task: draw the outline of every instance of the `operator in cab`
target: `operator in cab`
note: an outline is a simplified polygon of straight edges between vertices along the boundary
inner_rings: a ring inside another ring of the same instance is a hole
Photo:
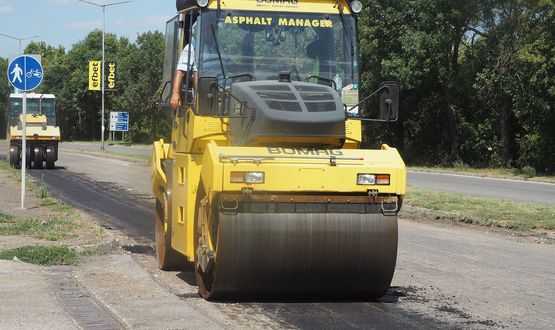
[[[177,64],[170,102],[170,106],[173,110],[177,110],[182,106],[181,89],[186,80],[187,74],[190,75],[189,80],[192,84],[194,90],[193,95],[198,90],[199,68],[195,62],[196,56],[196,51],[194,46],[195,42],[195,36],[197,32],[197,22],[195,21],[192,26],[191,33],[192,37],[190,42],[184,47]],[[201,30],[200,40],[202,40],[201,51],[205,60],[200,64],[202,76],[223,76],[220,65],[219,58],[222,56],[217,47],[213,32],[209,27]]]
[[[194,62],[195,56],[195,52],[193,47],[191,43],[188,43],[184,48],[179,58],[176,71],[174,77],[174,84],[172,89],[172,93],[170,101],[170,106],[174,111],[180,108],[182,103],[181,96],[181,88],[185,79],[186,74],[191,74],[190,78],[193,83],[194,90],[197,90],[198,74],[198,70]]]

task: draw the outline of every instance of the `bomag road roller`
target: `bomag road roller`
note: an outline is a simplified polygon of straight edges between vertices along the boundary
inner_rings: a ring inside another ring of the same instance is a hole
[[[60,140],[60,130],[56,123],[56,100],[54,95],[50,94],[37,94],[31,93],[26,96],[26,167],[42,168],[44,163],[48,169],[53,169],[58,158],[58,144]],[[8,155],[10,164],[15,167],[20,167],[22,159],[22,141],[23,133],[22,94],[10,94],[8,101],[8,116],[7,139],[9,142],[9,151]]]
[[[177,0],[178,15],[167,23],[164,65],[160,105],[172,118],[171,142],[157,141],[153,147],[152,169],[153,191],[156,198],[156,243],[159,266],[163,270],[180,269],[193,263],[200,295],[206,299],[243,296],[352,296],[374,298],[383,296],[389,287],[395,269],[397,250],[397,216],[405,194],[406,170],[398,151],[386,144],[375,150],[361,150],[363,121],[397,121],[399,88],[395,81],[386,81],[365,97],[359,97],[359,62],[356,15],[361,9],[360,1],[330,0]],[[181,91],[181,106],[169,108],[178,63],[190,64],[177,91]]]

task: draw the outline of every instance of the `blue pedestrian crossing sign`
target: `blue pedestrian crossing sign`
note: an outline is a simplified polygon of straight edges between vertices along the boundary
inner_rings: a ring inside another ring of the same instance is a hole
[[[43,77],[43,69],[41,63],[35,57],[28,55],[21,55],[11,61],[8,67],[7,73],[10,84],[16,89],[26,92],[33,90],[41,84]]]

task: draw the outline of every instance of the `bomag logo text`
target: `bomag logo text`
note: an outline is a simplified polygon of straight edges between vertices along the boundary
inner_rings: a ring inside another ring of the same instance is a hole
[[[268,148],[268,153],[275,155],[290,155],[313,156],[343,156],[342,150],[324,149],[315,149],[293,148],[269,147]]]
[[[276,4],[298,4],[299,1],[297,0],[257,0],[257,3]]]

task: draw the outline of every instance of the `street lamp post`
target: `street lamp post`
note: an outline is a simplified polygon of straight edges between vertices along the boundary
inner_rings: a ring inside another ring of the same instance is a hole
[[[106,11],[106,7],[118,5],[128,3],[132,0],[100,4],[84,0],[78,0],[78,1],[92,5],[102,8],[103,16],[102,42],[102,51],[101,74],[101,87],[102,99],[101,122],[101,150],[105,149],[104,143],[105,121],[104,117],[105,107],[105,31]]]
[[[20,41],[19,42],[19,54],[22,54],[22,47],[21,49],[22,41],[25,40],[30,40],[41,36],[37,35],[29,37],[21,38],[20,38],[8,35],[1,33],[0,34],[2,36],[16,40]]]

